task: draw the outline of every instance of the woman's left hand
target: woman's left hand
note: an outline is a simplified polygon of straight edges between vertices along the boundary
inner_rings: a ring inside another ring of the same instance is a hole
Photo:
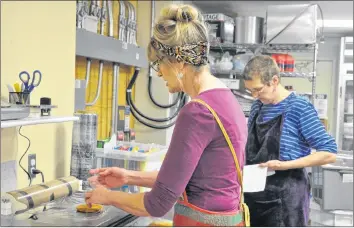
[[[268,167],[269,170],[286,170],[290,168],[287,164],[287,162],[285,161],[273,160],[271,160],[265,163],[261,163],[260,166],[263,167]]]
[[[85,196],[85,200],[87,205],[91,206],[91,204],[97,204],[106,205],[110,205],[112,201],[111,197],[110,196],[111,191],[108,189],[102,186],[97,186],[94,190],[86,193]]]

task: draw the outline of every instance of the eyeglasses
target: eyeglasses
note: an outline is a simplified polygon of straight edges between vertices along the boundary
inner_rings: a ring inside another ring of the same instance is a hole
[[[158,74],[160,71],[160,60],[159,59],[157,60],[152,63],[151,64],[152,69],[154,69]]]
[[[264,89],[266,85],[262,86],[264,87],[259,88],[251,89],[253,90],[246,89],[247,92],[253,95],[258,95],[262,92],[263,92]]]
[[[160,72],[160,64],[163,59],[163,56],[162,58],[158,56],[155,57],[157,57],[157,61],[156,59],[155,61],[151,63],[151,67],[158,73]]]

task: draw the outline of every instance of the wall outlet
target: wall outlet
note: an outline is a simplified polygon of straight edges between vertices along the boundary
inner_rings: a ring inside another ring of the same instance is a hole
[[[31,170],[36,169],[36,154],[29,154],[28,157],[28,171],[32,179],[36,177],[36,175],[31,172],[33,171]]]

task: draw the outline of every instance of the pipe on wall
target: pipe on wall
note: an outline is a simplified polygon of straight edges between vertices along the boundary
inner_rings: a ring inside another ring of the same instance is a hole
[[[104,63],[101,59],[99,62],[99,79],[95,97],[93,101],[85,104],[87,105],[85,106],[91,106],[95,105],[100,95],[102,83],[103,71],[103,65]],[[101,23],[100,24],[100,34],[103,35],[104,35],[104,29],[106,13],[105,12],[106,9],[105,0],[101,1],[101,11],[97,15],[99,18]],[[99,11],[100,10],[97,1],[92,1],[91,6],[94,4],[94,9]]]

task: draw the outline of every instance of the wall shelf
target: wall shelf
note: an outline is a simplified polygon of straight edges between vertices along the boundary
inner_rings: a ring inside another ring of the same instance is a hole
[[[43,117],[29,117],[22,119],[15,120],[11,120],[1,121],[1,128],[7,128],[20,126],[37,125],[41,124],[58,123],[73,121],[78,121],[79,119],[79,117],[73,116],[64,116],[60,117],[52,116],[47,116]]]
[[[93,59],[101,60],[110,62],[114,62],[126,65],[144,68],[148,68],[148,63],[146,51],[145,49],[122,41],[114,38],[94,33],[83,29],[77,28],[76,31],[76,55],[85,57]]]

